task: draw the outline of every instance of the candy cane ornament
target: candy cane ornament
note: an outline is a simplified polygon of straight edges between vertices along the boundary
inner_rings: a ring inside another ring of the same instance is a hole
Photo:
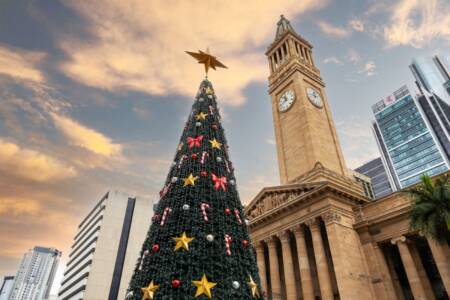
[[[203,217],[205,222],[208,222],[208,216],[206,210],[210,208],[210,205],[206,203],[202,203],[201,205],[201,209]]]
[[[210,105],[209,108],[210,114],[213,115],[214,113],[214,107]]]
[[[236,207],[236,209],[234,209],[234,213],[238,222],[240,223],[238,224],[242,224],[242,220],[241,220],[239,211]]]
[[[167,206],[164,210],[164,211],[161,221],[160,226],[164,226],[165,223],[167,218],[168,218],[168,214],[172,212],[172,209],[168,207]]]
[[[201,161],[200,160],[201,164],[204,164],[205,160],[205,158],[209,157],[209,154],[205,151],[202,152]]]
[[[178,163],[178,168],[181,168],[182,165],[184,160],[187,158],[187,155],[183,154],[180,159]]]
[[[141,257],[139,268],[139,270],[142,270],[143,263],[145,258],[149,253],[148,249],[147,251],[146,249]]]
[[[229,174],[230,173],[231,173],[229,166],[228,161],[226,158],[225,161],[226,168]]]
[[[224,237],[225,242],[226,252],[228,256],[231,256],[231,245],[232,239],[230,235],[226,234]]]

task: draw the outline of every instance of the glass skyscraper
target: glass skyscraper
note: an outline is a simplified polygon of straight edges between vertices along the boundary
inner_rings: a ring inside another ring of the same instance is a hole
[[[414,58],[410,66],[410,68],[418,86],[422,93],[428,92],[427,93],[436,95],[448,104],[450,104],[450,75],[449,71],[450,67],[450,56],[441,56],[435,55],[433,58],[426,57]]]
[[[383,197],[392,193],[393,189],[392,187],[381,158],[379,157],[372,160],[355,169],[356,172],[363,174],[371,179],[372,191],[373,189],[374,197],[376,199]]]
[[[374,133],[382,156],[382,160],[385,167],[388,178],[395,190],[401,189],[416,183],[420,180],[421,175],[425,174],[433,176],[449,170],[449,160],[445,150],[445,144],[440,141],[430,120],[419,101],[421,97],[415,99],[410,93],[407,87],[403,86],[391,95],[375,104],[372,108],[375,119],[372,124]],[[431,103],[430,97],[423,96],[426,103]],[[432,115],[439,117],[433,110]]]

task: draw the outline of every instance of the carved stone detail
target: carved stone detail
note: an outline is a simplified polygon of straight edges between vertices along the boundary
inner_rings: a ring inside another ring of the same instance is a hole
[[[342,218],[340,214],[338,212],[334,211],[327,211],[321,215],[323,220],[326,223],[324,224],[336,223],[340,223],[340,222]]]
[[[286,231],[283,231],[277,234],[277,235],[282,243],[289,242],[290,238],[289,230],[284,230]]]
[[[317,228],[318,228],[319,223],[318,219],[314,217],[315,218],[311,218],[305,221],[304,224],[310,228],[310,229]]]
[[[399,242],[405,243],[407,240],[405,236],[401,236],[396,238],[391,239],[391,244],[395,245]]]

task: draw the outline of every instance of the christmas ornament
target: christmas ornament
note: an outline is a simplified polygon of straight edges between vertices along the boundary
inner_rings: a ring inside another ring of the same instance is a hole
[[[124,299],[131,299],[134,295],[133,291],[129,291],[126,295],[126,298]]]
[[[207,87],[205,91],[207,95],[208,94],[214,94],[214,91],[211,87]]]
[[[158,252],[160,248],[158,244],[154,244],[152,247],[152,250],[154,253]]]
[[[246,225],[249,225],[249,221],[250,220],[246,219],[244,221]]]
[[[220,149],[220,148],[222,144],[220,143],[214,138],[214,139],[209,141],[211,144],[212,148]]]
[[[240,287],[240,283],[237,281],[233,281],[232,283],[232,287],[235,289],[239,289]]]
[[[160,225],[160,226],[164,226],[165,223],[169,213],[172,212],[172,209],[168,207],[167,206],[164,210]]]
[[[204,100],[204,98],[200,97],[199,100],[199,102],[203,102]]]
[[[202,203],[201,206],[201,211],[205,222],[208,222],[208,218],[207,214],[206,209],[209,209],[210,207],[210,205],[206,203]]]
[[[211,289],[215,287],[217,284],[213,282],[209,282],[205,274],[204,273],[200,281],[192,281],[192,282],[197,288],[196,292],[195,297],[198,297],[202,295],[206,295],[210,300],[212,297]]]
[[[257,286],[257,284],[256,284],[250,274],[249,277],[249,282],[247,283],[252,293],[252,296],[255,297],[259,297],[259,292]]]
[[[236,209],[234,209],[234,213],[238,222],[240,223],[238,224],[242,224],[242,220],[241,220],[239,211],[236,207]]]
[[[208,172],[204,171],[203,171],[200,173],[202,177],[207,177],[208,176]]]
[[[214,236],[212,234],[208,234],[206,237],[206,238],[208,242],[213,242],[214,240]]]
[[[226,191],[226,185],[227,181],[226,177],[219,177],[212,173],[212,180],[214,183],[214,189],[217,190],[220,188],[224,191]]]
[[[222,163],[222,158],[220,157],[216,157],[216,161],[220,163],[221,161]]]
[[[184,153],[180,158],[179,162],[178,163],[178,169],[180,169],[184,161],[187,157]]]
[[[203,112],[200,112],[200,113],[196,115],[196,120],[198,121],[202,120],[206,120],[206,116],[209,115]]]
[[[214,129],[218,129],[217,125],[216,124],[212,124],[212,128]]]
[[[204,164],[205,160],[205,158],[209,157],[209,154],[205,151],[202,152],[201,162],[200,160],[201,164]]]
[[[140,261],[139,268],[137,269],[142,270],[143,263],[145,258],[149,253],[149,251],[147,250],[145,250],[142,255]]]
[[[225,242],[226,252],[228,256],[231,256],[231,244],[232,240],[231,235],[230,237],[227,233],[224,237]]]
[[[195,123],[196,127],[201,127],[201,122],[197,122]]]
[[[153,218],[152,216],[152,221],[155,222],[159,221],[160,217],[160,215],[158,214],[154,214]]]
[[[245,247],[243,248],[247,248],[249,244],[250,243],[246,240],[243,240],[242,243],[242,245]]]
[[[181,281],[177,279],[173,279],[175,280],[172,280],[171,284],[173,288],[179,288],[181,284]]]
[[[170,187],[170,184],[167,185],[166,184],[162,190],[161,190],[159,194],[160,194],[160,198],[163,198],[167,193]]]
[[[171,180],[172,183],[177,183],[175,182],[179,179],[176,177],[172,177]]]
[[[187,53],[196,59],[199,64],[204,64],[206,76],[208,73],[208,71],[210,67],[215,70],[217,68],[215,67],[223,68],[227,68],[224,64],[219,61],[218,61],[216,57],[209,54],[209,50],[206,50],[206,53],[200,50],[197,52],[192,52],[186,51],[186,54]]]
[[[214,107],[211,105],[209,105],[209,110],[211,115],[215,114],[214,113]],[[211,100],[211,97],[210,98]]]
[[[177,149],[179,150],[177,151],[181,151],[184,144],[183,142],[180,142]]]
[[[235,185],[235,180],[232,179],[228,182],[232,185]]]
[[[188,146],[190,149],[194,147],[200,147],[202,139],[203,139],[203,135],[199,135],[201,136],[193,137],[187,137],[187,140]]]
[[[154,299],[154,295],[156,291],[159,287],[159,285],[155,285],[153,280],[152,280],[149,285],[149,286],[142,288],[141,289],[143,296],[142,295],[142,300],[152,300]]]
[[[184,181],[183,186],[187,186],[190,185],[195,186],[195,180],[199,179],[198,178],[198,176],[193,176],[192,172],[188,177],[184,179]]]
[[[210,99],[213,99],[213,95],[208,95],[206,96]]]
[[[225,214],[228,215],[232,214],[231,213],[231,210],[228,208],[225,209]]]
[[[174,251],[175,251],[181,248],[186,249],[184,250],[189,251],[189,244],[194,238],[187,237],[186,233],[184,231],[181,236],[172,238],[176,243]]]
[[[191,154],[191,158],[194,159],[198,158],[197,157],[197,155],[198,154],[195,153]]]
[[[190,209],[190,206],[188,204],[184,204],[182,208],[185,212],[186,211]]]

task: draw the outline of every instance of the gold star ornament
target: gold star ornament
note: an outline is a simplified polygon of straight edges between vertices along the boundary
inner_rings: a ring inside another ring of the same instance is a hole
[[[193,176],[192,172],[188,177],[183,179],[184,183],[183,184],[184,187],[190,185],[195,186],[195,182],[198,178],[198,176]]]
[[[200,281],[193,281],[193,284],[197,287],[197,291],[196,292],[195,297],[198,297],[202,295],[206,295],[210,300],[212,297],[211,289],[215,287],[217,284],[218,283],[209,282],[205,274],[204,273]]]
[[[210,87],[209,86],[207,87],[205,92],[209,95],[214,94],[214,90]]]
[[[216,70],[216,67],[223,68],[228,68],[223,64],[214,56],[209,53],[209,49],[208,49],[204,52],[200,50],[198,52],[194,52],[186,51],[186,53],[190,55],[196,59],[199,64],[204,64],[205,72],[207,76],[209,68]]]
[[[153,279],[148,286],[140,289],[142,290],[143,295],[141,300],[152,300],[154,299],[154,295],[156,291],[159,287],[159,285],[155,285]]]
[[[222,144],[220,143],[214,138],[214,139],[209,141],[211,144],[212,148],[215,148],[220,149],[220,148]]]
[[[254,281],[252,277],[251,276],[250,274],[249,277],[249,282],[247,283],[252,293],[252,296],[255,297],[259,297],[259,293],[257,285]]]
[[[195,238],[191,238],[187,236],[185,232],[184,231],[180,237],[174,237],[172,238],[176,243],[174,251],[175,251],[181,248],[186,249],[184,250],[189,251],[189,243]]]
[[[200,112],[200,113],[196,115],[196,119],[197,121],[201,120],[205,120],[207,115],[206,113],[202,112]]]

